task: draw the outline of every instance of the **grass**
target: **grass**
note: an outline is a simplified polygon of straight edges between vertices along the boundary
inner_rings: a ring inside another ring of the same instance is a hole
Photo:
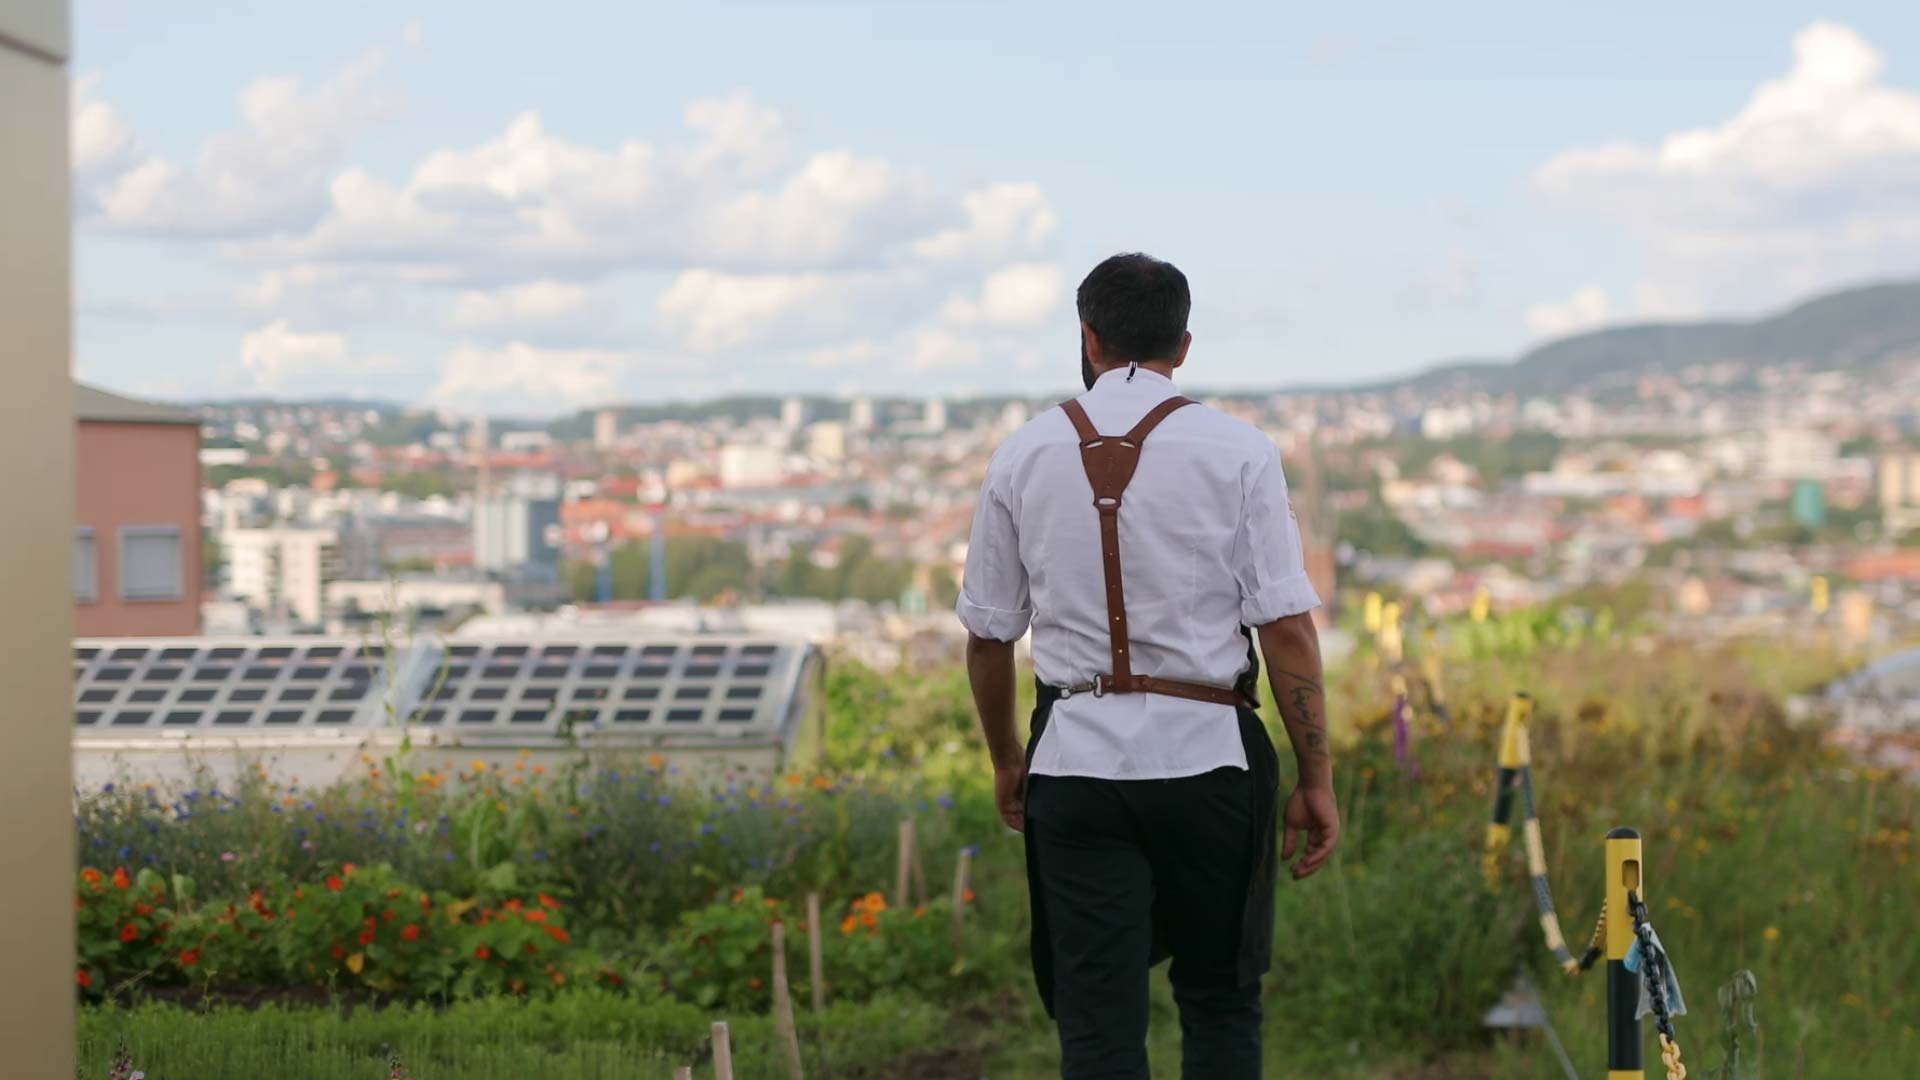
[[[1392,759],[1381,673],[1358,660],[1329,686],[1344,745],[1338,760],[1346,834],[1334,863],[1308,883],[1283,883],[1277,911],[1275,969],[1266,986],[1268,1074],[1362,1079],[1455,1077],[1504,1080],[1562,1075],[1541,1038],[1490,1034],[1479,1019],[1519,971],[1529,972],[1582,1075],[1604,1072],[1604,975],[1561,976],[1542,947],[1517,841],[1495,890],[1482,882],[1478,852],[1492,795],[1493,743],[1508,692],[1532,690],[1535,774],[1555,896],[1577,953],[1599,908],[1602,836],[1613,825],[1635,825],[1645,837],[1647,899],[1694,1010],[1678,1024],[1691,1076],[1706,1077],[1724,1060],[1715,990],[1739,969],[1757,977],[1760,1036],[1746,1044],[1774,1077],[1904,1078],[1920,1050],[1920,915],[1916,915],[1915,789],[1853,761],[1785,721],[1778,700],[1838,670],[1840,661],[1815,649],[1754,647],[1637,649],[1591,640],[1575,647],[1487,656],[1454,667],[1448,686],[1454,724],[1416,724],[1417,781]],[[122,1036],[152,1080],[221,1080],[275,1076],[336,1080],[384,1077],[385,1048],[398,1050],[414,1078],[659,1076],[700,1056],[710,1015],[688,1004],[580,991],[532,1001],[493,999],[429,1009],[187,1012],[155,1006],[87,1009],[82,1020],[82,1077],[99,1077]],[[1019,967],[1011,985],[987,998],[942,1006],[918,997],[838,1004],[823,1017],[801,1016],[810,1077],[1020,1078],[1058,1075],[1052,1036]],[[990,816],[978,755],[969,756],[964,681],[942,671],[890,683],[855,673],[831,690],[846,699],[843,731],[863,736],[873,776],[890,770],[953,781],[957,822]],[[989,835],[978,858],[982,929],[1017,942],[1025,925],[1018,841]],[[774,1075],[770,1025],[763,1017],[734,1014],[736,1061],[745,1077]],[[1178,1024],[1161,973],[1157,973],[1151,1050],[1158,1075],[1174,1075]]]

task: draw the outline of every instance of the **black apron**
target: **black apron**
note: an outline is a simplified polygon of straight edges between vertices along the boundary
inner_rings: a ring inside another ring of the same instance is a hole
[[[1278,827],[1280,764],[1273,742],[1257,712],[1241,706],[1236,710],[1241,739],[1252,780],[1253,804],[1247,847],[1247,881],[1237,951],[1241,984],[1257,980],[1271,968],[1274,909],[1278,864]],[[1054,1015],[1053,970],[1049,932],[1040,884],[1034,821],[1028,817],[1024,834],[1031,917],[1030,949],[1037,989],[1050,1018]],[[1026,754],[1028,768],[1061,690],[1036,679],[1037,702],[1032,716]],[[1181,913],[1165,910],[1157,902],[1152,910],[1153,938],[1149,964],[1156,965],[1170,957],[1165,926]],[[1246,698],[1258,701],[1259,664],[1252,633],[1243,629],[1248,641],[1249,665],[1234,685]]]

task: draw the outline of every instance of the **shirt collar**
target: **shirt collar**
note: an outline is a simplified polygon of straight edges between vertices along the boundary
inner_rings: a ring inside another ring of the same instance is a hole
[[[1128,386],[1129,374],[1132,375],[1131,385],[1136,386],[1144,385],[1167,390],[1176,389],[1173,380],[1166,376],[1143,366],[1132,368],[1120,366],[1103,373],[1095,380],[1094,389],[1116,389]]]

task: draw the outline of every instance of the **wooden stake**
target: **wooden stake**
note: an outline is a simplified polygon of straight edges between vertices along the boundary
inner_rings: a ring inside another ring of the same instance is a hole
[[[803,1080],[801,1057],[786,965],[784,923],[775,921],[772,925],[772,946],[773,958],[772,983],[775,1030],[784,1055],[791,1080]]]
[[[924,865],[923,853],[916,843],[913,848],[911,861],[913,902],[916,907],[926,904],[930,898]]]
[[[909,887],[914,831],[913,819],[909,817],[902,820],[899,825],[898,838],[898,857],[894,906],[898,909],[906,909],[910,907]]]
[[[825,1006],[825,996],[823,966],[823,934],[818,893],[809,893],[807,899],[807,920],[809,944],[809,967],[812,1007],[816,1013],[823,1011]]]
[[[674,1080],[693,1080],[693,1070],[691,1066],[682,1066],[675,1069],[674,1076]]]
[[[733,1074],[728,1026],[725,1021],[717,1021],[711,1025],[712,1047],[716,1080],[733,1080]]]
[[[957,953],[961,949],[964,922],[966,913],[966,897],[970,883],[970,875],[971,853],[970,849],[962,849],[957,857],[952,900],[952,929],[953,945]]]

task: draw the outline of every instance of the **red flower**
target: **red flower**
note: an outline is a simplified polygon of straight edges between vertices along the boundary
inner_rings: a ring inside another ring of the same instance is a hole
[[[525,921],[533,923],[545,923],[547,918],[547,913],[542,910],[535,909],[523,911],[523,917]]]
[[[121,942],[128,943],[135,941],[140,937],[141,931],[135,924],[130,922],[122,928],[119,935]]]
[[[335,875],[331,875],[326,878],[325,884],[330,891],[337,892],[341,891],[344,887],[344,883],[340,877]]]
[[[81,877],[88,885],[98,887],[102,882],[104,877],[100,871],[91,867],[86,867],[81,872]]]
[[[357,868],[355,863],[350,862],[346,862],[342,864],[342,872],[346,875],[350,875],[354,873]]]
[[[344,957],[345,951],[343,947],[340,943],[336,942],[332,947],[330,951],[333,958],[340,959]]]
[[[508,910],[518,913],[522,910],[523,906],[522,902],[518,898],[513,898],[506,901],[503,906]]]
[[[114,885],[118,888],[124,890],[130,888],[131,884],[131,880],[125,868],[120,867],[115,870],[112,878]]]
[[[151,905],[144,903],[137,903],[134,909],[137,916],[146,916],[152,914],[154,909]]]
[[[539,895],[539,902],[541,906],[550,909],[557,909],[561,906],[559,902],[548,894],[541,892]]]
[[[402,932],[402,936],[403,940],[411,942],[417,940],[420,935],[420,929],[417,924],[409,923]]]
[[[524,947],[524,952],[530,955],[537,954],[537,949],[533,943],[527,943]]]
[[[490,950],[485,944],[477,947],[474,953],[475,958],[482,961],[488,960],[491,956]]]
[[[558,942],[564,944],[570,942],[570,934],[562,927],[549,925],[545,927],[547,933]]]
[[[179,963],[183,966],[193,966],[199,961],[201,953],[200,949],[196,947],[181,952],[178,957]]]
[[[83,969],[77,970],[77,983],[80,988],[90,988],[92,984],[92,978],[89,972]]]
[[[358,940],[361,945],[369,945],[373,943],[376,937],[374,929],[365,929],[360,934]]]

